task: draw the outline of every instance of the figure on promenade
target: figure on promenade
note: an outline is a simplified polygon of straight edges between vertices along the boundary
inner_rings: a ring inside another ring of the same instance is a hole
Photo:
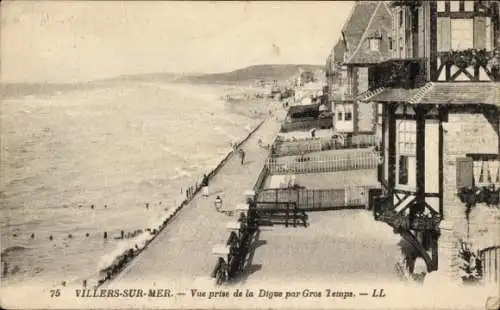
[[[203,197],[206,198],[207,198],[209,194],[208,185],[208,178],[206,174],[204,174],[201,185],[203,188]]]
[[[220,211],[222,207],[222,198],[221,200],[220,196],[217,196],[214,202],[214,205],[217,211]]]
[[[245,157],[245,151],[243,149],[239,149],[239,154],[241,161],[241,165],[245,164],[244,163]]]

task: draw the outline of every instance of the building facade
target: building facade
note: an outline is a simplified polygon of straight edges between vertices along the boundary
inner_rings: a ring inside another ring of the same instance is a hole
[[[388,59],[390,55],[390,37],[392,17],[387,2],[374,2],[360,1],[355,3],[352,12],[342,30],[342,36],[335,46],[331,57],[336,61],[336,66],[331,75],[331,83],[336,82],[335,90],[331,95],[335,132],[347,135],[370,134],[375,133],[376,117],[376,104],[366,103],[356,100],[357,96],[369,89],[370,74],[368,67],[381,61]]]
[[[474,232],[473,215],[488,211],[489,206],[498,204],[500,144],[499,139],[500,130],[499,19],[499,1],[392,1],[392,59],[371,67],[370,70],[376,78],[370,80],[370,91],[357,99],[377,103],[377,130],[381,138],[383,162],[378,176],[386,191],[375,210],[376,218],[389,224],[417,249],[418,256],[426,262],[428,271],[442,270],[454,278],[459,278],[457,241],[465,240],[480,247],[500,245],[497,228],[500,222],[490,222]],[[474,201],[464,199],[463,191],[469,190]]]

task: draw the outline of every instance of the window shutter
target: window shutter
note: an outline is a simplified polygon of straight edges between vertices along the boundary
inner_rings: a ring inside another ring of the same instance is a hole
[[[457,189],[459,189],[463,187],[472,187],[473,185],[474,180],[473,167],[473,162],[472,158],[469,158],[466,157],[462,158],[457,158],[456,161],[456,175]]]
[[[482,49],[486,48],[486,18],[481,16],[478,16],[474,17],[474,48],[478,49]]]
[[[437,50],[440,51],[450,51],[451,47],[451,21],[449,17],[439,17],[437,21]]]

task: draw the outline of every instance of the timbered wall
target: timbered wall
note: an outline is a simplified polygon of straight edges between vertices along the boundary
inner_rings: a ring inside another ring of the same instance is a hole
[[[383,183],[393,184],[394,202],[398,209],[402,209],[413,200],[417,198],[426,203],[437,212],[442,212],[442,200],[440,196],[442,181],[440,174],[442,154],[441,143],[441,130],[442,126],[440,120],[441,115],[438,109],[428,107],[424,108],[400,105],[385,107],[386,111],[393,109],[393,121],[390,115],[383,119],[382,129],[385,133],[383,137],[384,144],[383,148],[384,158]],[[394,141],[391,148],[391,139]]]
[[[416,7],[406,6],[398,6],[393,9],[392,41],[394,58],[425,58],[428,63],[426,67],[428,80],[437,81],[489,81],[495,79],[480,59],[466,68],[461,63],[457,65],[451,57],[452,63],[448,63],[450,51],[462,51],[470,49],[492,51],[498,43],[498,38],[500,33],[499,6],[498,1],[465,1],[424,1],[421,6]],[[488,7],[494,8],[489,11]]]
[[[420,6],[413,9],[404,6],[400,7],[395,7],[393,10],[392,37],[393,54],[392,56],[396,58],[428,58],[430,54],[430,8],[429,3],[425,2]]]

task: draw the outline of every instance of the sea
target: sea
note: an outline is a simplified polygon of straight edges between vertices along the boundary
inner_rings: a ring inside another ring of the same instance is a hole
[[[32,283],[57,285],[63,282],[71,283],[94,277],[115,254],[131,246],[119,238],[123,229],[125,236],[133,237],[153,225],[186,197],[186,189],[200,182],[203,174],[212,170],[231,150],[231,145],[245,138],[267,114],[269,104],[261,99],[233,102],[223,100],[225,94],[239,90],[233,85],[201,85],[149,82],[123,81],[80,90],[53,90],[49,93],[24,94],[18,98],[2,98],[0,118],[1,150],[0,181],[2,285]]]

